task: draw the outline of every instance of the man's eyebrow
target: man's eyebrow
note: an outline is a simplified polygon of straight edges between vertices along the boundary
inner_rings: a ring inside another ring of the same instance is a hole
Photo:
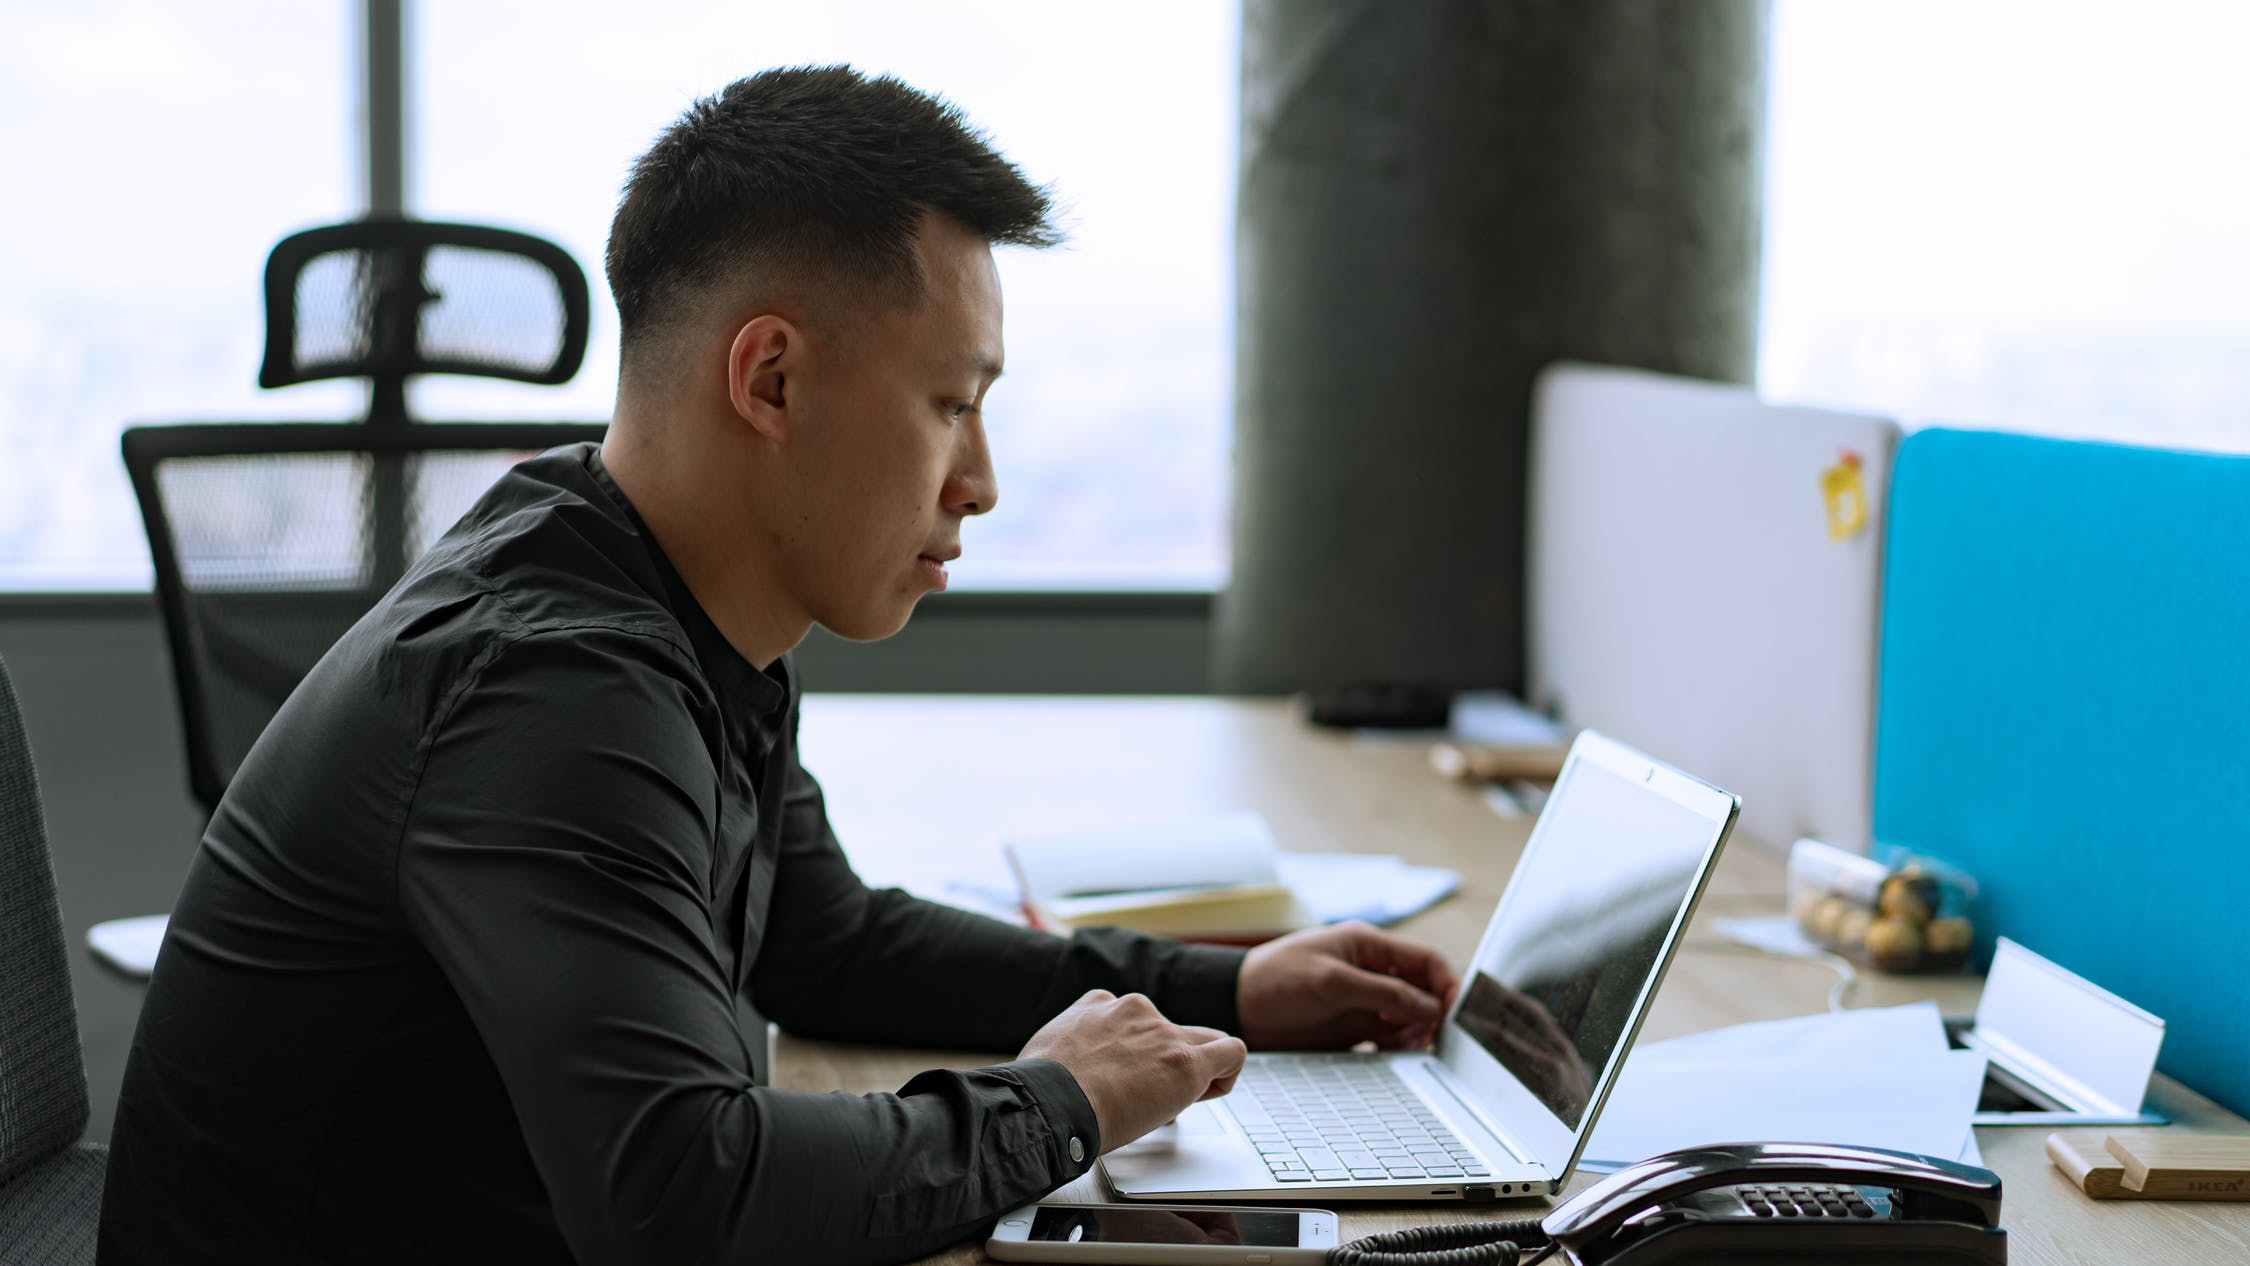
[[[970,364],[988,384],[1002,376],[1003,370],[1000,362],[997,358],[980,353],[972,357]]]

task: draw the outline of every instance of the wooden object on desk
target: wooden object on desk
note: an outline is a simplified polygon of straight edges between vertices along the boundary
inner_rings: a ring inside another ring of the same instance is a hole
[[[1558,776],[1568,753],[1568,747],[1496,747],[1448,741],[1433,744],[1429,754],[1432,766],[1445,777],[1464,783],[1500,783],[1520,780],[1551,781]]]
[[[2093,1199],[2250,1201],[2250,1134],[2228,1135],[2196,1134],[2166,1129],[2110,1133],[2095,1130],[2061,1131],[2047,1136],[2046,1151],[2057,1168]]]
[[[1454,868],[1464,877],[1460,893],[1399,925],[1462,963],[1472,954],[1533,822],[1500,818],[1475,795],[1434,772],[1422,745],[1378,745],[1308,727],[1285,701],[1217,698],[814,695],[806,701],[801,742],[806,765],[820,776],[838,836],[864,879],[937,891],[1003,838],[1052,828],[1056,822],[1252,809],[1264,815],[1288,850],[1398,853],[1410,863]],[[1976,1131],[1985,1163],[2005,1180],[2002,1214],[2013,1266],[2077,1263],[2216,1265],[2250,1260],[2250,1205],[2089,1199],[2047,1161],[2042,1130],[2001,1126]],[[1820,1012],[1836,976],[1820,963],[1717,950],[1710,918],[1783,912],[1784,866],[1773,845],[1738,833],[1728,845],[1639,1037],[1646,1042],[1746,1021]],[[894,1091],[923,1069],[990,1065],[1013,1052],[974,1054],[812,1042],[784,1035],[777,1046],[776,1085],[799,1090]],[[1541,1216],[1548,1205],[1538,1200],[1469,1205],[1338,1202],[1346,1238],[1425,1224]],[[1969,978],[1862,974],[1852,1004],[1877,1007],[1934,998],[1947,1015],[1973,1012],[1979,984]],[[2175,1123],[2167,1131],[2236,1135],[2250,1129],[2242,1119],[2159,1074],[2149,1101]],[[1057,1200],[1114,1200],[1092,1173],[1056,1193]],[[964,1242],[926,1260],[947,1266],[983,1263],[982,1243]],[[1563,1194],[1572,1195],[1600,1177],[1576,1174]]]
[[[2125,1164],[2124,1187],[2145,1199],[2250,1200],[2250,1135],[2218,1136],[2145,1132],[2133,1134],[2113,1134],[2104,1141],[2106,1150]]]
[[[2124,1170],[2122,1162],[2109,1154],[2103,1145],[2107,1135],[2098,1129],[2053,1132],[2046,1137],[2045,1151],[2054,1166],[2071,1183],[2092,1199],[2111,1199],[2132,1196],[2123,1186]]]

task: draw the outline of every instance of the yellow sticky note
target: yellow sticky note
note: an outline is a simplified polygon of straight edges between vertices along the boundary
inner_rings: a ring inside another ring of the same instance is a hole
[[[1820,485],[1825,505],[1829,539],[1833,541],[1845,541],[1864,529],[1868,519],[1862,470],[1862,460],[1858,453],[1842,449],[1837,462],[1820,473]]]

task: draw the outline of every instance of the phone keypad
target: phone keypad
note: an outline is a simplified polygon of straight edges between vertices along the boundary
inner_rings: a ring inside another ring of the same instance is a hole
[[[1763,1218],[1875,1218],[1879,1212],[1859,1188],[1851,1184],[1809,1184],[1770,1184],[1737,1186],[1732,1191],[1753,1216]]]

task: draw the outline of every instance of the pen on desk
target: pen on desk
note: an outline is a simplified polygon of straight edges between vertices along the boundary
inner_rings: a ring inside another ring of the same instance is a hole
[[[1524,808],[1515,795],[1507,787],[1496,784],[1487,784],[1479,789],[1480,797],[1488,807],[1501,817],[1509,819],[1518,819],[1527,816]]]
[[[1500,816],[1512,819],[1536,815],[1546,798],[1548,789],[1538,779],[1552,779],[1558,771],[1564,749],[1540,748],[1488,747],[1445,741],[1434,744],[1430,750],[1431,765],[1447,778],[1478,787],[1482,800]]]
[[[1544,805],[1549,793],[1549,785],[1537,783],[1525,778],[1510,779],[1505,785],[1514,795],[1517,802],[1527,814],[1536,815]]]

